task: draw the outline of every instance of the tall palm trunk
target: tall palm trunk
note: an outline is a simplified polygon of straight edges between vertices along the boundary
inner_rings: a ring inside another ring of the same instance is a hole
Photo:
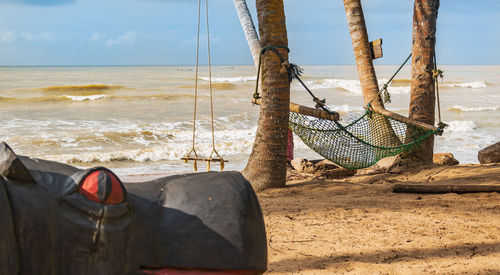
[[[258,69],[259,57],[261,49],[261,45],[258,36],[252,19],[245,0],[233,0],[243,30],[249,46],[256,69]]]
[[[369,102],[374,109],[380,108],[384,108],[384,105],[380,95],[378,94],[379,90],[377,79],[373,64],[371,47],[369,41],[362,8],[360,0],[344,0],[344,5],[353,46],[358,73],[361,85],[364,103],[366,106]],[[385,139],[379,141],[378,146],[390,146],[399,145],[400,142],[387,119],[374,119],[370,121],[370,127],[373,131],[376,129],[381,132],[390,133],[392,134],[385,136]]]
[[[280,72],[282,66],[279,58],[273,51],[268,51],[263,55],[262,74],[262,95],[256,138],[246,167],[242,173],[251,183],[256,190],[260,190],[275,187],[284,187],[286,182],[287,135],[289,118],[290,84],[287,73]],[[262,46],[288,46],[283,0],[257,0],[256,2],[259,24],[259,30]],[[284,58],[288,60],[288,52],[283,49],[277,49]]]
[[[435,84],[433,76],[435,47],[436,39],[436,23],[438,14],[439,0],[415,0],[414,4],[413,25],[412,50],[412,72],[411,95],[409,109],[409,117],[413,119],[433,125],[435,121]],[[407,157],[420,163],[431,164],[433,160],[433,156],[434,136],[429,136],[419,148],[409,153]]]
[[[235,7],[237,11],[240,22],[251,51],[254,65],[258,71],[260,53],[262,49],[258,36],[256,32],[252,18],[246,4],[246,0],[234,0]],[[288,130],[288,139],[287,156],[287,160],[291,161],[294,157],[294,147],[293,134],[291,130]]]

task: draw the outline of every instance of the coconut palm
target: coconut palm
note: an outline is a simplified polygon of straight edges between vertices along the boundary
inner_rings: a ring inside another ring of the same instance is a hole
[[[411,95],[409,109],[409,117],[413,119],[433,125],[435,121],[435,81],[433,75],[436,37],[436,24],[440,2],[439,0],[415,0],[414,5],[412,47],[412,71],[411,76],[412,80],[411,87]],[[432,163],[433,159],[434,136],[429,136],[419,148],[409,153],[406,157],[418,162],[425,163]]]
[[[362,8],[360,0],[344,0],[344,5],[355,57],[357,68],[362,90],[364,105],[370,103],[373,109],[384,108],[384,104],[380,95],[378,83],[373,64],[372,56],[372,52],[369,41]],[[400,141],[393,131],[389,121],[383,117],[370,120],[370,128],[379,128],[380,132],[393,133],[378,141],[378,146],[391,146],[400,145]]]
[[[234,4],[243,30],[251,51],[255,67],[257,68],[259,61],[259,57],[261,49],[261,45],[258,36],[246,2],[246,0],[234,0]]]
[[[282,66],[280,58],[272,51],[267,51],[262,57],[262,86],[260,111],[257,131],[254,144],[247,165],[242,173],[252,184],[256,190],[260,190],[273,187],[284,187],[286,179],[287,137],[289,117],[290,85],[288,74],[281,71]],[[283,0],[256,0],[259,26],[260,40],[262,46],[288,46]],[[277,49],[284,58],[288,60],[288,52],[284,49]]]

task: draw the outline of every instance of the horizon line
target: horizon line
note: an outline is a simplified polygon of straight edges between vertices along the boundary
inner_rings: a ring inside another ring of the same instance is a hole
[[[38,64],[34,64],[30,65],[0,65],[0,67],[195,67],[195,64],[129,64],[125,65],[121,64],[106,64],[104,65],[94,64]],[[499,66],[500,64],[438,64],[441,66]],[[356,66],[356,64],[303,64],[299,66]],[[216,64],[218,65],[211,64],[211,66],[219,67],[226,66],[255,66],[252,64]],[[374,66],[392,66],[399,65],[401,64],[374,64]],[[200,66],[204,67],[208,66],[208,64],[201,64]],[[407,64],[405,66],[411,66],[411,64]]]

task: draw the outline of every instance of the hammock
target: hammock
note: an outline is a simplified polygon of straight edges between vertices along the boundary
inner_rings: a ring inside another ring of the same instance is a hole
[[[322,156],[344,168],[353,169],[360,169],[368,167],[384,158],[397,155],[403,152],[412,150],[419,146],[425,139],[434,134],[441,135],[446,124],[442,123],[440,118],[439,128],[405,117],[382,108],[374,109],[368,103],[365,113],[359,118],[344,126],[338,122],[338,114],[327,107],[324,100],[317,98],[301,79],[302,69],[284,59],[277,49],[282,48],[290,51],[286,46],[268,46],[263,48],[260,54],[255,91],[252,102],[260,105],[260,96],[258,90],[262,56],[267,51],[271,50],[280,58],[283,69],[288,70],[290,82],[295,78],[312,97],[317,109],[310,108],[290,102],[289,128],[309,147]],[[387,101],[391,101],[387,90],[387,86],[410,58],[411,53],[378,94],[384,93]]]
[[[385,115],[376,112],[372,110],[366,110],[364,114],[359,118],[344,126],[337,121],[318,118],[313,117],[294,112],[290,112],[289,127],[306,145],[322,156],[344,168],[353,169],[359,169],[369,167],[384,157],[394,156],[406,151],[412,150],[418,146],[428,137],[434,134],[441,134],[440,128],[423,127],[419,125],[408,124],[408,121],[404,122],[404,117],[398,118],[397,115],[389,113]],[[381,119],[387,119],[391,126],[387,128],[381,127],[374,127],[375,122],[380,122]],[[387,141],[394,137],[394,133],[399,141],[397,146],[384,145]]]

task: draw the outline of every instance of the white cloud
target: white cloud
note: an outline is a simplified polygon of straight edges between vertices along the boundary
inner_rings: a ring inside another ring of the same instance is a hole
[[[35,33],[35,34],[28,32],[24,32],[20,34],[21,35],[19,36],[28,41],[36,40],[39,41],[47,41],[52,39],[54,35],[52,33],[46,32]]]
[[[99,33],[93,33],[87,41],[92,42],[97,42],[103,39],[104,39],[105,36],[103,34]]]
[[[8,31],[4,32],[0,32],[0,42],[2,43],[6,43],[6,44],[14,42],[16,40],[17,36],[13,31]]]
[[[25,5],[46,6],[53,6],[67,4],[72,3],[76,0],[0,0],[0,3],[6,3],[11,4],[9,3]]]
[[[122,45],[129,45],[133,44],[136,40],[137,36],[137,33],[133,31],[129,31],[116,38],[111,38],[107,39],[106,44],[106,45],[110,47]]]
[[[179,42],[178,43],[181,47],[193,45],[194,47],[196,44],[197,38],[194,36],[190,38],[189,39],[183,40]],[[200,47],[206,47],[207,42],[207,38],[206,34],[202,34],[201,36],[200,34],[200,39],[199,44],[200,42]],[[222,42],[222,38],[217,36],[218,37],[215,37],[211,36],[210,39],[211,44],[219,44]]]
[[[0,43],[4,43],[6,44],[21,40],[28,41],[48,41],[52,39],[53,39],[54,35],[52,33],[48,32],[43,32],[37,33],[25,32],[17,33],[14,31],[10,30],[8,31],[0,32]]]

